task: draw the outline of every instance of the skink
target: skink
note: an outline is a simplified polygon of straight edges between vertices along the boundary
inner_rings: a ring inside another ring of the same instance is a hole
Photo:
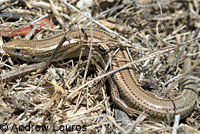
[[[166,99],[155,96],[145,91],[140,85],[137,81],[135,74],[131,66],[129,68],[125,69],[118,72],[112,75],[111,79],[109,80],[111,88],[111,96],[113,101],[123,110],[131,116],[133,116],[137,110],[139,112],[144,112],[151,117],[163,120],[169,119],[173,121],[176,114],[180,114],[181,118],[185,118],[187,116],[192,112],[195,105],[198,97],[197,90],[197,85],[191,80],[186,80],[181,84],[182,86],[181,90],[183,90],[180,95],[172,99]],[[91,43],[92,42],[94,50],[98,53],[99,59],[104,59],[104,62],[99,62],[102,64],[106,63],[110,54],[105,55],[105,51],[111,50],[115,45],[115,38],[111,35],[103,30],[95,29],[91,30],[85,28],[84,33],[79,30],[72,30],[66,35],[69,40],[64,43],[55,56],[54,61],[63,60],[61,59],[79,57],[80,52],[83,51],[83,56],[87,56],[88,54]],[[47,61],[57,46],[60,40],[65,36],[65,32],[47,39],[41,40],[14,40],[10,42],[3,44],[3,50],[10,55],[20,58],[24,60],[34,62],[38,62]],[[131,61],[129,55],[125,49],[121,49],[117,51],[112,61],[112,69],[115,69],[124,65]]]

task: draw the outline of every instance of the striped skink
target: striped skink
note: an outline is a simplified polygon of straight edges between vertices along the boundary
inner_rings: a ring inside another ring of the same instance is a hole
[[[196,103],[198,97],[197,90],[197,85],[191,80],[185,80],[182,84],[182,93],[178,96],[172,99],[166,99],[155,96],[145,91],[140,85],[137,81],[136,77],[133,70],[131,67],[120,71],[112,75],[111,79],[109,80],[111,88],[111,96],[113,101],[123,110],[131,116],[132,116],[137,112],[144,112],[152,118],[156,118],[162,120],[171,119],[173,122],[175,114],[180,114],[181,118],[184,118],[189,115],[192,111]],[[61,59],[79,57],[80,52],[84,48],[83,52],[83,56],[88,56],[90,46],[92,41],[94,50],[98,53],[99,59],[104,59],[104,62],[99,62],[104,66],[108,59],[109,55],[104,52],[111,50],[115,45],[115,38],[111,35],[103,30],[95,29],[91,31],[90,29],[84,29],[85,34],[79,30],[71,30],[67,35],[68,40],[66,41],[58,51],[55,56],[54,61],[63,60]],[[27,61],[38,62],[47,61],[54,51],[60,41],[64,36],[65,32],[49,38],[42,40],[14,40],[10,42],[3,44],[3,50],[10,55],[20,58]],[[112,61],[112,69],[115,69],[124,65],[131,61],[129,55],[125,49],[121,49],[117,51]]]

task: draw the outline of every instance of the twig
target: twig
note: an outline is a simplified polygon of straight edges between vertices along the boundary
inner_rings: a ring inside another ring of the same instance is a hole
[[[58,22],[63,26],[64,23],[60,16],[58,11],[57,11],[56,7],[53,2],[52,0],[49,0],[51,7],[52,10]]]
[[[108,28],[103,25],[91,17],[91,19],[92,21],[104,29],[108,32],[117,36],[128,42],[129,40],[124,37],[120,35],[116,32],[115,32]],[[90,19],[90,17],[86,14],[82,12],[78,9],[69,3],[64,0],[59,0],[71,8],[84,16],[89,19]]]
[[[143,61],[154,57],[166,52],[170,51],[175,49],[176,48],[169,47],[164,49],[163,49],[159,51],[157,51],[147,55],[140,59],[135,61],[133,61],[129,63],[114,70],[108,72],[99,76],[88,82],[82,85],[73,92],[75,92],[79,91],[81,89],[97,80],[102,79],[102,78],[110,75],[119,71],[128,67],[132,65]],[[67,98],[71,97],[73,94],[74,93],[72,93],[68,95]]]
[[[40,68],[46,64],[45,62],[41,62],[43,63],[38,63],[30,65],[22,66],[21,66],[17,69],[12,70],[8,72],[4,73],[0,75],[0,81],[8,79],[12,79],[12,78],[20,76],[26,74],[24,73],[28,73],[36,70]]]
[[[52,60],[53,60],[56,55],[56,54],[59,50],[63,44],[66,40],[67,39],[66,36],[70,31],[71,30],[67,31],[61,41],[60,41],[58,45],[49,59],[46,63],[45,67],[44,65],[40,70],[38,70],[36,74],[43,72],[50,64]]]

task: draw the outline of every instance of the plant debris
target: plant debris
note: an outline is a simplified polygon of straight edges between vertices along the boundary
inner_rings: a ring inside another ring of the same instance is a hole
[[[0,27],[1,41],[6,42],[16,39],[45,39],[68,29],[79,28],[98,28],[103,29],[116,36],[121,47],[126,48],[133,60],[130,64],[132,64],[136,73],[137,78],[142,87],[153,94],[161,97],[172,98],[181,93],[178,86],[179,80],[186,78],[192,78],[200,87],[200,76],[199,72],[200,68],[200,29],[200,23],[199,16],[200,2],[197,0],[167,0],[95,0],[53,0],[45,1],[33,0],[29,1],[19,0],[15,1],[11,0],[0,1]],[[174,124],[165,122],[148,119],[145,115],[141,114],[135,117],[130,117],[113,103],[111,99],[109,86],[107,82],[108,76],[116,70],[105,73],[106,69],[101,67],[91,54],[89,58],[85,57],[77,59],[66,59],[62,61],[52,62],[46,68],[43,72],[35,73],[46,63],[32,63],[24,61],[8,55],[0,49],[0,131],[4,132],[13,133],[19,132],[26,133],[27,131],[40,132],[47,131],[51,133],[65,132],[110,133],[156,133],[175,134],[200,133],[200,97],[198,98],[196,108],[189,117],[179,120],[178,115]],[[187,58],[191,59],[191,66],[185,70],[185,62]],[[44,22],[40,23],[45,18]]]

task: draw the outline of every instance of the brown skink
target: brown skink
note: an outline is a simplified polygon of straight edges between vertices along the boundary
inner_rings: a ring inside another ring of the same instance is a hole
[[[181,118],[185,118],[187,116],[192,112],[195,105],[198,97],[197,90],[197,85],[191,80],[186,80],[182,82],[181,87],[182,93],[178,96],[172,99],[166,99],[155,96],[147,92],[141,87],[137,81],[135,74],[131,66],[130,68],[119,71],[112,75],[111,79],[109,80],[111,88],[111,96],[113,101],[123,110],[131,116],[133,116],[137,110],[139,112],[144,112],[152,118],[156,118],[162,120],[171,119],[173,122],[175,114],[180,114]],[[107,61],[110,54],[105,55],[104,51],[108,51],[115,46],[115,38],[111,35],[103,30],[95,29],[91,31],[90,29],[84,29],[85,34],[79,30],[72,30],[66,35],[69,40],[64,43],[55,56],[54,61],[63,60],[61,59],[78,57],[83,47],[83,56],[88,56],[90,46],[92,41],[94,50],[98,53],[99,59],[104,60],[103,62],[100,61],[103,67]],[[27,61],[38,62],[47,61],[53,52],[56,48],[60,40],[65,36],[65,32],[49,38],[42,40],[14,40],[3,45],[3,49],[10,55],[23,59]],[[125,49],[120,49],[115,55],[112,61],[112,69],[115,69],[124,65],[131,61],[129,55]]]

